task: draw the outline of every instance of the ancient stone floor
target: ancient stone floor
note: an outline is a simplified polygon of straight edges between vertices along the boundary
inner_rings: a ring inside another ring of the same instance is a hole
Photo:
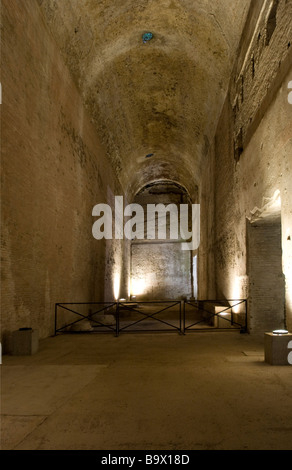
[[[117,338],[110,334],[83,334],[61,335],[41,341],[38,353],[32,356],[4,356],[1,371],[2,396],[1,403],[1,432],[2,450],[219,450],[292,449],[292,366],[272,366],[264,362],[264,337],[231,332],[194,332],[183,336],[176,333],[165,333],[153,334],[139,333],[123,334]]]

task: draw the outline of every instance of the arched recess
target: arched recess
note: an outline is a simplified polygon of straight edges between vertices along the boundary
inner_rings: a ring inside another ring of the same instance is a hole
[[[193,270],[193,250],[182,250],[182,244],[186,240],[182,238],[182,233],[180,224],[183,208],[187,209],[188,221],[188,229],[191,233],[192,201],[188,192],[184,187],[174,181],[166,180],[158,180],[150,183],[141,188],[135,196],[133,202],[140,205],[144,212],[144,238],[134,238],[131,242],[131,268],[130,293],[132,299],[141,300],[175,300],[191,298],[198,287],[194,285]],[[177,238],[173,237],[176,214],[177,216]],[[163,210],[153,212],[154,205],[158,210],[158,203]],[[155,226],[155,238],[151,237],[154,232],[150,232]]]

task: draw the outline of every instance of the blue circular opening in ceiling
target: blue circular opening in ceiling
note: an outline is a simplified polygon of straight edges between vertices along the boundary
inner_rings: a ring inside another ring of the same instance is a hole
[[[151,32],[147,32],[142,35],[143,43],[147,43],[146,42],[151,40],[153,38],[153,34]]]

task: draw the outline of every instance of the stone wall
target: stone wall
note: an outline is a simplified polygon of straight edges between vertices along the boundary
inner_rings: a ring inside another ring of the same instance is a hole
[[[8,351],[11,331],[23,327],[31,327],[39,330],[40,337],[48,336],[54,332],[54,302],[71,302],[113,299],[113,278],[116,272],[127,277],[128,265],[123,266],[123,255],[127,249],[121,242],[93,240],[92,231],[92,207],[99,202],[110,202],[111,194],[122,194],[121,189],[108,163],[106,155],[84,109],[80,96],[62,59],[56,45],[43,20],[38,4],[35,0],[24,2],[17,0],[3,0],[2,5],[2,89],[3,93],[2,118],[2,305],[2,342]]]
[[[136,294],[136,300],[178,300],[191,297],[192,293],[191,276],[191,260],[190,251],[182,251],[180,243],[138,243],[132,244],[132,259],[131,271],[133,286],[133,294]],[[142,281],[138,287],[136,284]],[[141,285],[141,291],[138,290]]]
[[[214,258],[214,250],[215,204],[215,187],[218,182],[215,173],[215,155],[214,144],[207,149],[207,154],[205,157],[205,163],[203,175],[199,190],[199,196],[201,217],[200,224],[200,244],[198,250],[193,252],[193,256],[197,255],[198,263],[198,299],[216,299],[216,284]]]
[[[285,277],[286,287],[285,309],[281,314],[288,328],[292,329],[292,244],[290,234],[292,223],[291,207],[292,179],[291,169],[292,157],[292,107],[288,100],[288,84],[292,77],[292,57],[290,45],[291,33],[291,2],[281,1],[264,3],[253,31],[248,26],[242,41],[242,45],[230,84],[230,89],[218,125],[215,140],[215,210],[215,236],[214,250],[217,298],[248,298],[250,282],[247,271],[247,221],[257,218],[263,219],[273,214],[281,218],[282,247],[282,271]],[[255,303],[249,303],[249,318],[253,318],[254,326],[250,331],[261,331],[266,328],[265,323],[260,324],[256,318]],[[267,26],[271,11],[268,7],[277,3],[275,23],[272,36],[267,40]],[[273,286],[275,299],[279,294],[276,281]],[[240,75],[242,87],[238,88]],[[263,267],[262,276],[266,274]]]
[[[92,209],[97,202],[113,204],[115,195],[124,195],[110,161],[120,170],[118,158],[123,153],[117,148],[110,157],[100,140],[83,104],[82,77],[86,76],[87,67],[78,78],[65,64],[64,51],[69,44],[63,42],[62,55],[42,14],[49,13],[44,4],[58,6],[57,2],[2,0],[2,7],[2,146],[2,342],[8,351],[10,332],[21,327],[38,328],[41,338],[52,334],[54,327],[54,303],[112,299],[117,296],[127,298],[130,273],[130,244],[122,240],[95,240],[92,235]],[[288,328],[292,329],[292,174],[292,106],[288,101],[288,84],[292,79],[291,24],[292,2],[285,0],[251,2],[251,8],[242,37],[224,106],[225,89],[219,77],[214,89],[208,88],[215,79],[213,65],[207,82],[204,67],[200,72],[202,88],[194,86],[193,73],[188,73],[196,95],[191,99],[183,74],[181,80],[191,126],[196,132],[188,132],[183,111],[179,126],[163,120],[167,130],[165,142],[160,147],[161,133],[156,120],[144,119],[148,137],[149,121],[162,156],[152,168],[148,160],[149,142],[141,148],[129,140],[127,123],[137,123],[123,118],[123,105],[118,136],[127,142],[125,155],[123,179],[130,199],[140,185],[161,177],[188,183],[188,188],[193,188],[201,206],[201,242],[198,252],[179,251],[179,243],[132,244],[132,277],[151,273],[155,278],[147,295],[153,297],[189,297],[192,293],[191,258],[198,254],[199,298],[250,298],[249,309],[250,331],[266,328],[250,295],[253,269],[248,256],[247,228],[249,223],[275,214],[281,222],[282,271],[285,282],[285,307],[278,320],[284,320]],[[101,109],[106,116],[103,132],[116,125],[111,108],[106,107],[111,88],[106,80],[106,91]],[[78,28],[70,29],[73,23],[69,21],[68,33],[74,37],[73,51],[80,48],[83,64],[87,28],[82,24],[85,43],[79,43]],[[145,100],[154,97],[150,112],[163,117],[155,98],[145,79]],[[222,32],[218,36],[210,34],[219,62]],[[181,134],[170,155],[169,136],[186,129],[187,134]],[[203,101],[208,113],[204,119],[199,118]],[[271,282],[277,299],[281,287]],[[229,61],[221,75],[224,80],[229,72]],[[120,62],[107,68],[109,76]],[[99,91],[93,79],[92,96]],[[184,74],[193,69],[193,54],[190,68],[183,68]],[[156,197],[155,202],[171,202]],[[181,59],[180,46],[175,54]],[[166,64],[175,64],[165,56]],[[266,269],[262,268],[263,277],[267,275]],[[264,251],[271,250],[265,244]]]
[[[133,239],[131,249],[131,290],[133,295],[135,295],[137,300],[161,300],[190,298],[193,292],[192,285],[192,262],[191,257],[193,253],[189,250],[182,250],[182,241],[180,235],[179,223],[180,211],[180,204],[190,204],[189,196],[183,188],[171,182],[158,182],[155,184],[151,184],[147,187],[142,189],[133,200],[143,208],[144,216],[144,239]],[[147,204],[163,204],[166,209],[168,204],[173,204],[177,208],[178,234],[178,239],[175,240],[170,237],[170,217],[166,216],[165,220],[166,224],[165,231],[166,238],[163,240],[158,231],[158,224],[165,219],[156,213],[155,222],[155,240],[147,239]],[[191,216],[191,207],[189,206],[189,216]]]

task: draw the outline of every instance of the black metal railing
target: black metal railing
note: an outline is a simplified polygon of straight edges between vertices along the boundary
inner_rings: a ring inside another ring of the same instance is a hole
[[[183,318],[184,331],[197,331],[201,329],[205,330],[208,329],[225,330],[228,328],[239,329],[242,333],[247,331],[247,299],[225,299],[223,300],[209,300],[187,301],[184,302]]]
[[[117,315],[116,302],[81,302],[69,303],[55,303],[55,334],[68,332],[73,333],[97,331],[103,332],[104,331],[109,331],[117,333]],[[70,314],[70,320],[68,324],[64,320],[64,310],[67,314],[67,318]],[[81,318],[73,320],[77,316]],[[58,326],[60,322],[63,326]]]
[[[182,332],[182,308],[181,301],[140,301],[135,303],[121,302],[117,302],[117,319],[118,325],[117,329],[118,333],[128,331],[160,331],[158,332],[173,331]]]
[[[242,332],[247,332],[247,299],[232,300],[201,300],[197,301],[185,300],[141,301],[133,302],[129,301],[59,303],[55,303],[55,334],[64,333],[112,332],[117,336],[124,332],[164,332],[175,331],[181,334],[192,331],[238,329]]]

